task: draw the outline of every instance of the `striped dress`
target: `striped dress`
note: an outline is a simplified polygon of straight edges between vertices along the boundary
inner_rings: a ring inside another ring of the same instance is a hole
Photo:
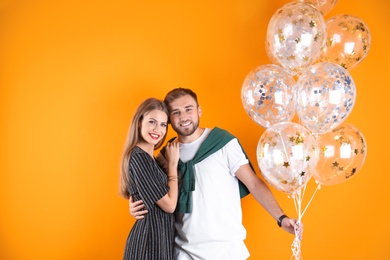
[[[130,185],[130,195],[133,196],[134,201],[143,200],[145,206],[148,211],[144,219],[137,220],[133,226],[127,238],[123,260],[169,260],[173,259],[174,227],[174,219],[173,214],[167,213],[157,206],[156,202],[169,192],[169,188],[167,185],[167,176],[151,156],[140,148],[136,146],[131,152],[129,163]]]

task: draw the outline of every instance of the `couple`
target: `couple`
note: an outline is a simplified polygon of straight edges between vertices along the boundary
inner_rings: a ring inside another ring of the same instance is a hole
[[[286,216],[278,204],[268,186],[255,174],[252,166],[238,140],[227,131],[217,128],[203,128],[199,126],[199,119],[202,112],[196,95],[191,89],[177,88],[168,93],[163,102],[153,99],[146,100],[136,112],[129,130],[128,139],[122,160],[121,179],[121,195],[130,201],[130,212],[137,220],[129,234],[126,244],[124,259],[169,259],[244,260],[250,256],[244,242],[247,232],[242,224],[242,212],[240,199],[250,192],[254,197],[276,221],[278,225],[288,232],[294,234],[295,220]],[[166,145],[155,159],[152,152],[164,143],[166,136],[168,121],[177,134],[177,138]],[[158,103],[158,106],[144,105],[151,102]]]

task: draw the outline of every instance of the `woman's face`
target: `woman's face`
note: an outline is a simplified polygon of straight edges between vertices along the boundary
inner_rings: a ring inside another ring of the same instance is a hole
[[[156,145],[159,141],[163,138],[167,131],[168,120],[167,115],[166,113],[160,110],[155,109],[145,114],[141,123],[141,135],[144,141],[150,144]]]

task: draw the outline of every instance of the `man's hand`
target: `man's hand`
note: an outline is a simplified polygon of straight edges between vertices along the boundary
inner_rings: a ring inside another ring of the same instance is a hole
[[[134,202],[132,197],[130,197],[129,202],[129,209],[131,216],[138,220],[141,219],[143,219],[145,214],[149,213],[148,212],[145,208],[145,205],[144,205],[142,200],[141,200]]]
[[[282,221],[282,228],[286,231],[292,234],[296,234],[299,238],[301,241],[302,237],[303,229],[303,224],[298,222],[297,221],[296,219],[288,218],[284,218]]]

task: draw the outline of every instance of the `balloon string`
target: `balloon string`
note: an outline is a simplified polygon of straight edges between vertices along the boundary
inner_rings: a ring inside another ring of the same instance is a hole
[[[281,139],[282,144],[283,146],[284,154],[285,154],[287,158],[286,158],[289,163],[290,163],[290,158],[288,153],[287,152],[283,137],[280,132],[281,131],[276,132],[278,133]]]
[[[300,221],[297,221],[296,225],[294,228],[295,234],[295,238],[291,246],[291,247],[293,254],[290,259],[294,259],[299,260],[302,258],[301,249],[300,251],[301,243],[301,237],[302,231],[299,230]]]
[[[293,196],[296,211],[298,214],[298,219],[300,220],[302,217],[301,211],[302,207],[302,203],[304,196],[304,195],[306,191],[306,184],[298,190],[297,191]]]
[[[294,203],[296,211],[298,215],[298,219],[300,219],[301,215],[301,200],[302,202],[301,195],[301,189],[299,189],[293,196]]]
[[[300,251],[301,243],[301,238],[302,232],[299,228],[301,221],[302,216],[301,212],[302,194],[302,189],[298,190],[293,196],[294,202],[298,215],[298,219],[294,228],[295,237],[293,242],[291,246],[291,249],[293,254],[290,259],[297,259],[297,260],[301,259],[301,249]]]
[[[293,242],[291,246],[292,252],[293,254],[290,259],[301,260],[302,258],[301,249],[301,244],[302,230],[300,230],[301,221],[303,216],[318,190],[321,188],[318,184],[303,212],[302,211],[302,203],[304,195],[306,191],[306,185],[303,186],[303,187],[294,193],[292,197],[293,199],[297,214],[298,214],[298,219],[294,228],[295,237]]]
[[[320,188],[320,185],[317,185],[317,186],[310,199],[303,212],[302,215],[303,216],[307,209],[314,197],[317,192]]]

